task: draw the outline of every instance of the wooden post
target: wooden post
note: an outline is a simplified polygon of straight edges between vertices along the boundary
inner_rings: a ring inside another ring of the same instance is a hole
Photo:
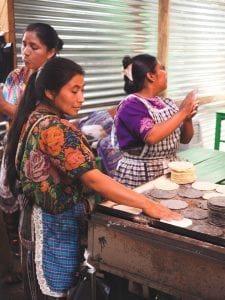
[[[0,31],[3,31],[4,33],[4,37],[6,42],[9,42],[13,44],[14,52],[13,50],[14,56],[14,66],[16,66],[16,47],[15,30],[14,11],[14,7],[13,0],[1,0],[0,3]]]
[[[168,57],[168,53],[169,33],[169,20],[170,0],[159,0],[158,22],[158,43],[157,56],[160,62],[167,67]],[[166,94],[163,92],[162,96]]]
[[[7,0],[8,6],[8,26],[9,30],[8,33],[9,43],[10,41],[13,45],[14,61],[14,66],[15,68],[17,63],[16,58],[16,43],[15,30],[15,26],[14,9],[14,1],[12,0]]]

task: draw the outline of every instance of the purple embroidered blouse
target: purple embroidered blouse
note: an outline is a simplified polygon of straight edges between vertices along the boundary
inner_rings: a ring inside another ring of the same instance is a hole
[[[154,126],[154,122],[143,103],[140,101],[138,96],[134,94],[130,94],[125,99],[119,106],[115,118],[115,124],[117,137],[120,148],[124,150],[142,147],[145,145],[144,140],[146,135],[149,131]],[[148,100],[154,108],[159,110],[165,108],[165,104],[162,99],[158,97],[147,99],[144,100]]]

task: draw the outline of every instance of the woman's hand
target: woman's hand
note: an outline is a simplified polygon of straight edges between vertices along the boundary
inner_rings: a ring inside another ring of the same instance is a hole
[[[184,112],[186,116],[186,120],[191,118],[197,113],[198,105],[197,97],[198,89],[196,89],[190,92],[189,92],[183,101],[180,106],[180,111],[182,111]]]
[[[88,187],[100,193],[105,199],[110,200],[116,203],[138,208],[142,209],[143,212],[151,217],[159,219],[172,220],[178,220],[183,219],[181,215],[175,212],[174,212],[158,203],[150,199],[145,196],[134,191],[124,186],[108,176],[102,173],[96,169],[92,169],[92,170],[85,172],[81,177],[82,182]]]
[[[171,210],[158,203],[151,200],[148,200],[151,202],[151,206],[144,208],[143,211],[146,214],[154,218],[168,220],[180,220],[184,217],[178,213]]]

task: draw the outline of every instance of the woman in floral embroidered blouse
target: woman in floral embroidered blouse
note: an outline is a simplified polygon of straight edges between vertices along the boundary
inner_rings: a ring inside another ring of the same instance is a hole
[[[165,68],[159,63],[155,57],[147,54],[142,54],[131,58],[127,56],[123,58],[124,76],[125,85],[124,90],[128,95],[119,105],[115,118],[115,125],[117,138],[120,150],[123,152],[123,156],[118,163],[114,178],[129,187],[133,188],[156,178],[164,174],[168,171],[168,162],[177,159],[176,154],[180,142],[183,143],[189,143],[193,135],[192,117],[196,114],[197,108],[196,95],[196,91],[189,92],[179,109],[174,101],[168,98],[164,99],[157,96],[167,88],[167,81]]]
[[[10,122],[15,113],[17,106],[26,86],[28,80],[32,73],[37,71],[47,60],[55,56],[63,47],[63,42],[59,37],[54,28],[48,24],[42,23],[31,23],[26,28],[23,35],[22,42],[21,52],[24,65],[13,70],[7,77],[2,89],[0,87],[0,113],[4,114]],[[13,249],[18,255],[19,247],[19,241],[17,244],[18,236],[18,228],[19,216],[21,201],[21,197],[13,197],[8,188],[8,187],[3,184],[1,185],[0,208],[12,225],[8,229],[10,240],[13,235]],[[1,167],[1,175],[4,178],[5,171],[4,156],[3,157]],[[3,141],[5,142],[7,135],[7,133]],[[14,247],[17,245],[18,243],[18,247]]]
[[[53,58],[45,64],[38,74],[33,74],[30,79],[9,132],[7,148],[7,168],[8,182],[13,193],[17,194],[21,190],[25,194],[27,203],[24,208],[21,222],[20,235],[22,247],[22,260],[26,299],[64,299],[69,288],[76,284],[77,276],[81,259],[80,254],[80,232],[85,215],[84,185],[98,192],[115,202],[141,208],[146,214],[156,218],[177,219],[181,218],[180,214],[175,213],[140,194],[128,189],[96,169],[93,155],[80,132],[70,123],[65,119],[64,114],[76,116],[83,102],[84,74],[80,66],[70,60],[62,58]],[[17,179],[21,183],[17,187]]]

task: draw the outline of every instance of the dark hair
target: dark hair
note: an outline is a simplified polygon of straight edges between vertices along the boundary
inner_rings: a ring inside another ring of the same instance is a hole
[[[34,23],[30,24],[26,27],[25,32],[35,32],[37,36],[44,45],[50,50],[54,48],[55,48],[56,52],[58,53],[63,47],[63,41],[59,38],[57,33],[55,29],[51,26],[49,24],[43,23]]]
[[[17,179],[15,163],[15,158],[19,140],[22,129],[32,111],[35,110],[37,101],[46,104],[50,106],[54,105],[45,95],[45,90],[49,90],[56,95],[60,92],[61,88],[68,82],[77,74],[84,75],[82,67],[71,60],[65,58],[55,57],[46,62],[40,70],[36,73],[32,74],[28,81],[27,85],[22,98],[20,102],[16,113],[11,126],[9,130],[7,142],[6,153],[7,179],[9,187],[13,194],[16,195],[16,181]]]
[[[157,60],[156,57],[146,54],[142,54],[135,56],[132,58],[128,56],[125,56],[122,61],[123,67],[125,70],[128,66],[128,65],[132,64],[132,76],[133,80],[130,80],[125,74],[124,77],[124,89],[127,94],[129,94],[134,93],[139,91],[143,88],[145,79],[148,72],[155,73],[155,68],[157,64]]]

